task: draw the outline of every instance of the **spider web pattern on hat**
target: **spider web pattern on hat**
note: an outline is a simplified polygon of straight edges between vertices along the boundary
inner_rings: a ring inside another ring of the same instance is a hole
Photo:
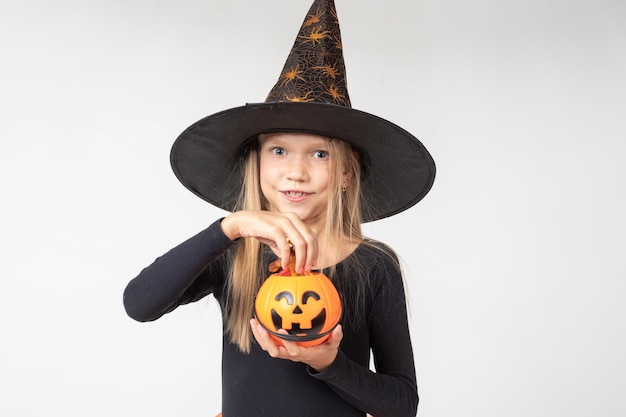
[[[347,86],[346,74],[342,48],[342,44],[337,13],[332,0],[314,1],[301,27],[278,81],[267,96],[266,102],[318,102],[334,104],[351,107]]]

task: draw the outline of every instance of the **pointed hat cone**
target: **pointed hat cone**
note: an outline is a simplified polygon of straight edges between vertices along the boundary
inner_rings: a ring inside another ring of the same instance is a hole
[[[339,24],[333,0],[316,0],[310,9],[303,23],[278,81],[267,97],[266,102],[317,102],[341,105],[351,107],[347,86],[346,75]]]
[[[336,11],[333,0],[315,0],[304,20],[281,74],[264,102],[229,109],[209,116],[193,124],[180,135],[173,145],[170,158],[174,173],[187,188],[199,197],[220,208],[232,212],[242,186],[241,162],[248,146],[260,133],[279,132],[306,132],[346,141],[359,152],[363,166],[362,191],[363,221],[368,222],[387,217],[408,209],[421,200],[431,188],[435,177],[435,165],[432,157],[420,141],[407,131],[384,119],[352,108],[348,94],[341,39]]]

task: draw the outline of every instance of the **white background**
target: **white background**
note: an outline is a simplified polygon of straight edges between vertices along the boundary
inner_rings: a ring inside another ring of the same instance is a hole
[[[439,170],[433,190],[420,204],[398,216],[366,226],[366,234],[391,244],[404,260],[411,308],[411,323],[423,417],[626,416],[625,302],[626,204],[626,3],[619,0],[436,0],[337,0],[353,107],[384,117],[417,135],[433,154]],[[177,182],[169,166],[169,149],[179,133],[198,119],[224,109],[263,100],[275,82],[311,2],[307,0],[174,0],[7,1],[0,2],[0,237],[2,245],[0,269],[0,416],[211,416],[220,410],[220,316],[212,298],[180,309],[154,323],[139,324],[125,316],[121,295],[126,283],[157,256],[225,214],[192,195]]]

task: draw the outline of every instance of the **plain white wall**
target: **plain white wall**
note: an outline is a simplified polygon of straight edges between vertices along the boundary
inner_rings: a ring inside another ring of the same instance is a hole
[[[353,107],[389,119],[418,136],[432,153],[439,167],[434,189],[419,205],[395,217],[366,226],[367,233],[394,246],[406,268],[422,417],[626,416],[625,266],[626,238],[626,122],[626,3],[614,0],[479,0],[471,2],[447,0],[337,0]],[[4,416],[213,416],[220,408],[220,313],[213,299],[186,306],[154,323],[139,324],[126,317],[120,300],[125,284],[157,256],[225,214],[192,195],[177,182],[169,167],[169,149],[179,133],[196,120],[223,109],[263,100],[279,74],[311,0],[233,1],[63,0],[0,2],[0,177],[2,193],[0,287],[0,414]]]

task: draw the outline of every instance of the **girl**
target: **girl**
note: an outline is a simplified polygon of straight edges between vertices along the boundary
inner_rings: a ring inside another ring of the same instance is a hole
[[[346,87],[338,24],[332,0],[316,0],[306,17],[281,77],[264,103],[248,105],[209,116],[188,128],[175,142],[171,156],[174,173],[191,191],[213,204],[233,212],[161,256],[128,284],[124,294],[125,311],[138,321],[155,320],[174,309],[212,294],[218,301],[223,314],[224,331],[222,365],[222,409],[225,417],[294,416],[416,416],[418,397],[401,270],[393,251],[383,244],[363,237],[360,224],[392,215],[415,205],[429,190],[434,179],[434,162],[422,144],[407,132],[385,120],[351,109]],[[319,346],[305,347],[286,341],[279,347],[253,318],[254,296],[269,272],[267,266],[278,258],[284,266],[294,261],[296,272],[321,270],[332,279],[342,298],[344,315],[328,340]],[[372,351],[376,372],[369,370]]]

